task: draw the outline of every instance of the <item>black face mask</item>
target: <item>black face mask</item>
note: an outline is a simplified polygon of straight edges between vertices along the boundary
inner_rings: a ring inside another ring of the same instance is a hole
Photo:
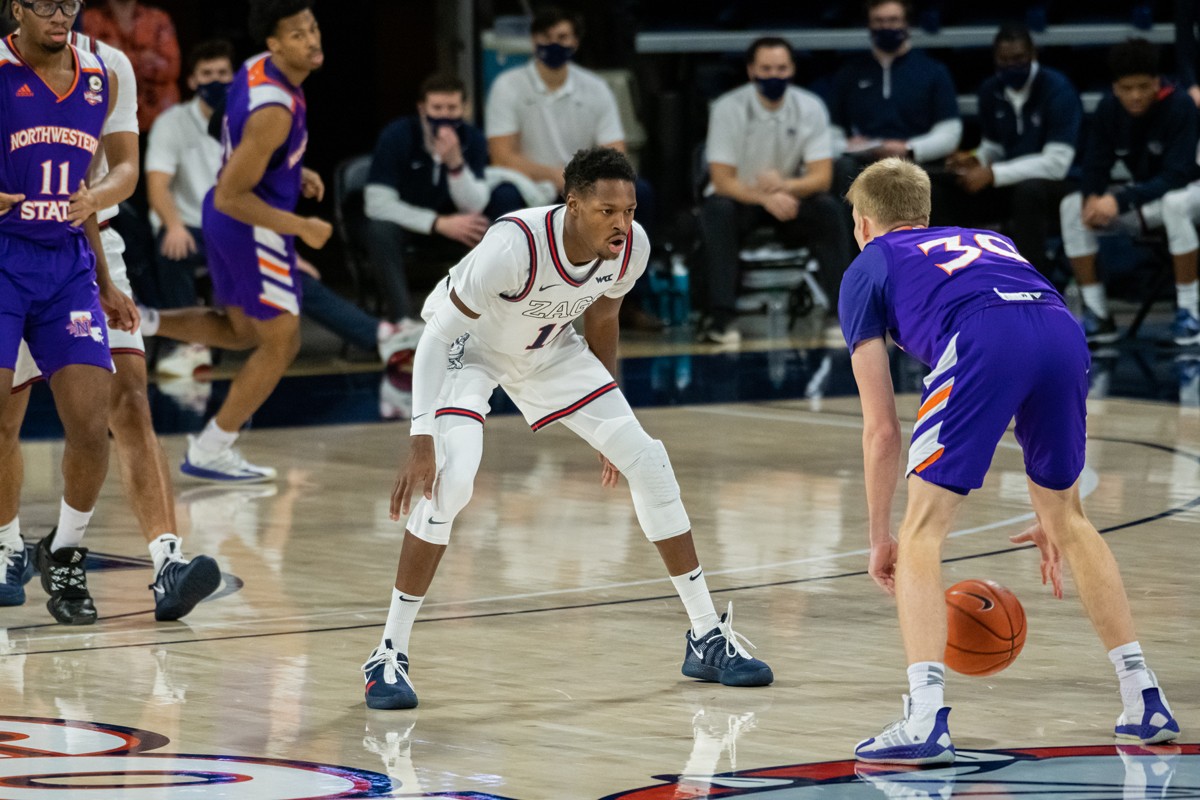
[[[1012,66],[997,69],[996,74],[1001,83],[1008,88],[1014,90],[1018,90],[1025,86],[1028,81],[1032,71],[1032,63],[1027,63],[1022,65]]]
[[[779,77],[771,77],[769,78],[756,78],[755,81],[759,93],[767,100],[773,102],[777,101],[783,97],[790,83],[790,79]]]
[[[561,67],[569,61],[575,53],[575,49],[558,43],[536,45],[535,50],[536,58],[549,68],[554,69]]]
[[[213,81],[196,86],[195,93],[200,99],[211,108],[216,109],[224,106],[230,84],[219,81]]]
[[[460,118],[447,118],[426,116],[425,119],[429,127],[432,136],[436,137],[440,128],[445,126],[453,129],[455,133],[460,135],[464,124],[464,120]]]
[[[874,46],[884,53],[896,53],[909,38],[909,32],[907,28],[874,28],[869,31]]]

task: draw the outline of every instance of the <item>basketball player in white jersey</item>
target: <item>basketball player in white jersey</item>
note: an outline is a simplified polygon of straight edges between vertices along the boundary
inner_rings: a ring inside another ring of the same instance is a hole
[[[109,342],[116,374],[109,402],[109,424],[119,455],[123,485],[154,562],[155,617],[159,620],[178,620],[218,587],[221,576],[216,562],[207,555],[184,561],[176,524],[173,489],[165,457],[155,434],[147,400],[145,348],[141,333],[110,329]],[[125,295],[132,295],[124,258],[124,240],[109,224],[118,212],[117,205],[131,195],[138,181],[139,153],[136,82],[132,66],[124,52],[73,31],[68,42],[82,51],[96,53],[118,80],[116,101],[103,130],[101,149],[88,188],[72,196],[71,219],[83,219],[95,212],[101,227],[101,243],[112,281]],[[0,539],[15,545],[21,542],[18,512],[23,471],[20,447],[0,455],[0,473],[16,477],[0,488]],[[28,406],[30,384],[43,378],[26,345],[22,343],[15,371],[12,394],[0,418],[0,424],[13,431],[20,428]],[[47,553],[79,545],[83,535],[78,526],[65,525],[61,523],[43,541]],[[81,581],[87,591],[82,559],[58,570],[51,559],[47,559],[52,574],[46,580]],[[24,593],[12,585],[3,604],[16,605],[24,602]],[[31,573],[31,566],[19,571],[25,581]]]
[[[579,150],[564,170],[566,205],[528,209],[501,218],[429,298],[421,314],[427,323],[414,359],[412,437],[408,462],[399,472],[391,501],[392,520],[409,511],[412,494],[419,486],[424,495],[411,505],[383,640],[363,667],[369,708],[413,708],[418,700],[407,670],[411,627],[447,545],[454,518],[468,503],[482,453],[483,427],[493,389],[501,385],[535,431],[559,420],[600,452],[603,486],[615,487],[621,473],[628,479],[640,527],[656,546],[692,622],[687,634],[683,675],[733,686],[762,686],[774,681],[769,666],[749,655],[732,628],[732,612],[717,616],[695,551],[691,528],[665,448],[643,430],[613,378],[617,365],[618,313],[623,298],[646,267],[650,243],[634,220],[636,175],[626,157],[614,149]],[[584,336],[577,334],[572,322],[583,316]]]

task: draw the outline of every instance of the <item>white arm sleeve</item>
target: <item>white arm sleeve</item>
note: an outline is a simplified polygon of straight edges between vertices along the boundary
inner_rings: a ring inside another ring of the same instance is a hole
[[[463,313],[447,295],[444,302],[428,320],[416,349],[413,368],[413,404],[410,436],[433,435],[435,406],[446,378],[450,346],[462,335],[470,331],[475,321]]]
[[[118,90],[115,104],[103,127],[102,136],[114,133],[128,132],[137,134],[139,130],[137,116],[137,86],[132,64],[124,53],[101,42],[97,42],[98,54],[118,80]]]
[[[448,174],[448,188],[452,200],[459,211],[465,213],[480,213],[487,206],[490,196],[487,182],[481,178],[477,178],[468,166],[464,164],[458,175]]]
[[[1062,142],[1048,142],[1040,153],[1027,155],[992,165],[995,187],[1001,187],[1031,179],[1062,180],[1066,175],[1074,158],[1075,148]]]
[[[379,184],[367,184],[364,193],[365,213],[368,218],[383,221],[392,222],[408,230],[424,234],[432,234],[437,215],[435,211],[404,202],[395,188]]]
[[[1002,159],[1005,153],[1005,149],[1000,143],[983,138],[979,146],[975,152],[976,159],[984,166],[989,166]]]
[[[926,133],[912,138],[907,141],[908,147],[912,150],[914,162],[926,162],[942,159],[949,155],[958,147],[962,134],[962,119],[954,118],[938,122]]]

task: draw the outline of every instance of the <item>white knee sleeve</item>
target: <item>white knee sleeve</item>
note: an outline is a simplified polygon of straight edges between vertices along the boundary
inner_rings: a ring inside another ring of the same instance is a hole
[[[1188,188],[1166,193],[1162,198],[1162,221],[1168,240],[1168,249],[1171,255],[1179,255],[1195,251],[1200,244],[1192,219],[1191,202]]]
[[[630,488],[636,514],[646,536],[650,541],[655,542],[677,536],[690,530],[690,522],[680,498],[680,490],[664,446],[659,440],[650,440],[646,446],[629,465],[622,469]]]
[[[1082,193],[1076,192],[1065,197],[1060,203],[1060,219],[1064,251],[1069,258],[1093,255],[1098,251],[1098,245],[1095,233],[1082,223]]]
[[[449,419],[438,424],[445,426],[436,436],[438,470],[432,501],[423,497],[415,504],[407,522],[407,530],[426,542],[437,545],[445,545],[449,542],[454,520],[471,499],[474,480],[482,454],[482,425],[472,420]]]

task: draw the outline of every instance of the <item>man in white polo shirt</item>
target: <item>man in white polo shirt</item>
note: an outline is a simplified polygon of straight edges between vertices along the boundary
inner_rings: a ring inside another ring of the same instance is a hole
[[[735,325],[739,242],[753,229],[769,223],[787,243],[806,244],[820,265],[819,279],[835,310],[837,285],[851,255],[844,205],[830,193],[833,173],[831,130],[828,112],[818,96],[791,84],[795,68],[791,47],[780,37],[763,37],[752,43],[747,52],[748,83],[719,97],[712,106],[706,148],[710,177],[702,212],[701,235],[706,253],[702,292],[706,321],[699,335],[702,341],[727,344],[740,342],[740,333]]]
[[[195,270],[207,264],[200,227],[203,197],[214,184],[221,162],[221,144],[207,132],[215,107],[224,107],[224,94],[233,78],[233,47],[229,41],[218,39],[199,43],[189,54],[188,87],[195,94],[191,100],[169,108],[157,118],[150,132],[145,164],[148,199],[158,231],[154,283],[158,296],[145,298],[150,305],[165,308],[184,308],[196,305]],[[191,377],[196,369],[211,366],[211,354],[206,346],[198,344],[182,344],[157,362],[157,370],[162,373]]]
[[[625,136],[615,96],[603,78],[571,61],[580,43],[582,22],[574,15],[557,7],[542,7],[531,19],[531,34],[535,57],[528,63],[503,72],[495,80],[487,97],[485,128],[492,165],[519,171],[546,190],[543,196],[525,198],[532,205],[552,204],[561,198],[564,165],[579,151],[599,146],[626,152]],[[656,239],[655,196],[650,183],[639,177],[635,185],[638,219],[653,243]],[[622,321],[645,330],[661,328],[662,322],[644,312],[643,281],[622,308]]]

